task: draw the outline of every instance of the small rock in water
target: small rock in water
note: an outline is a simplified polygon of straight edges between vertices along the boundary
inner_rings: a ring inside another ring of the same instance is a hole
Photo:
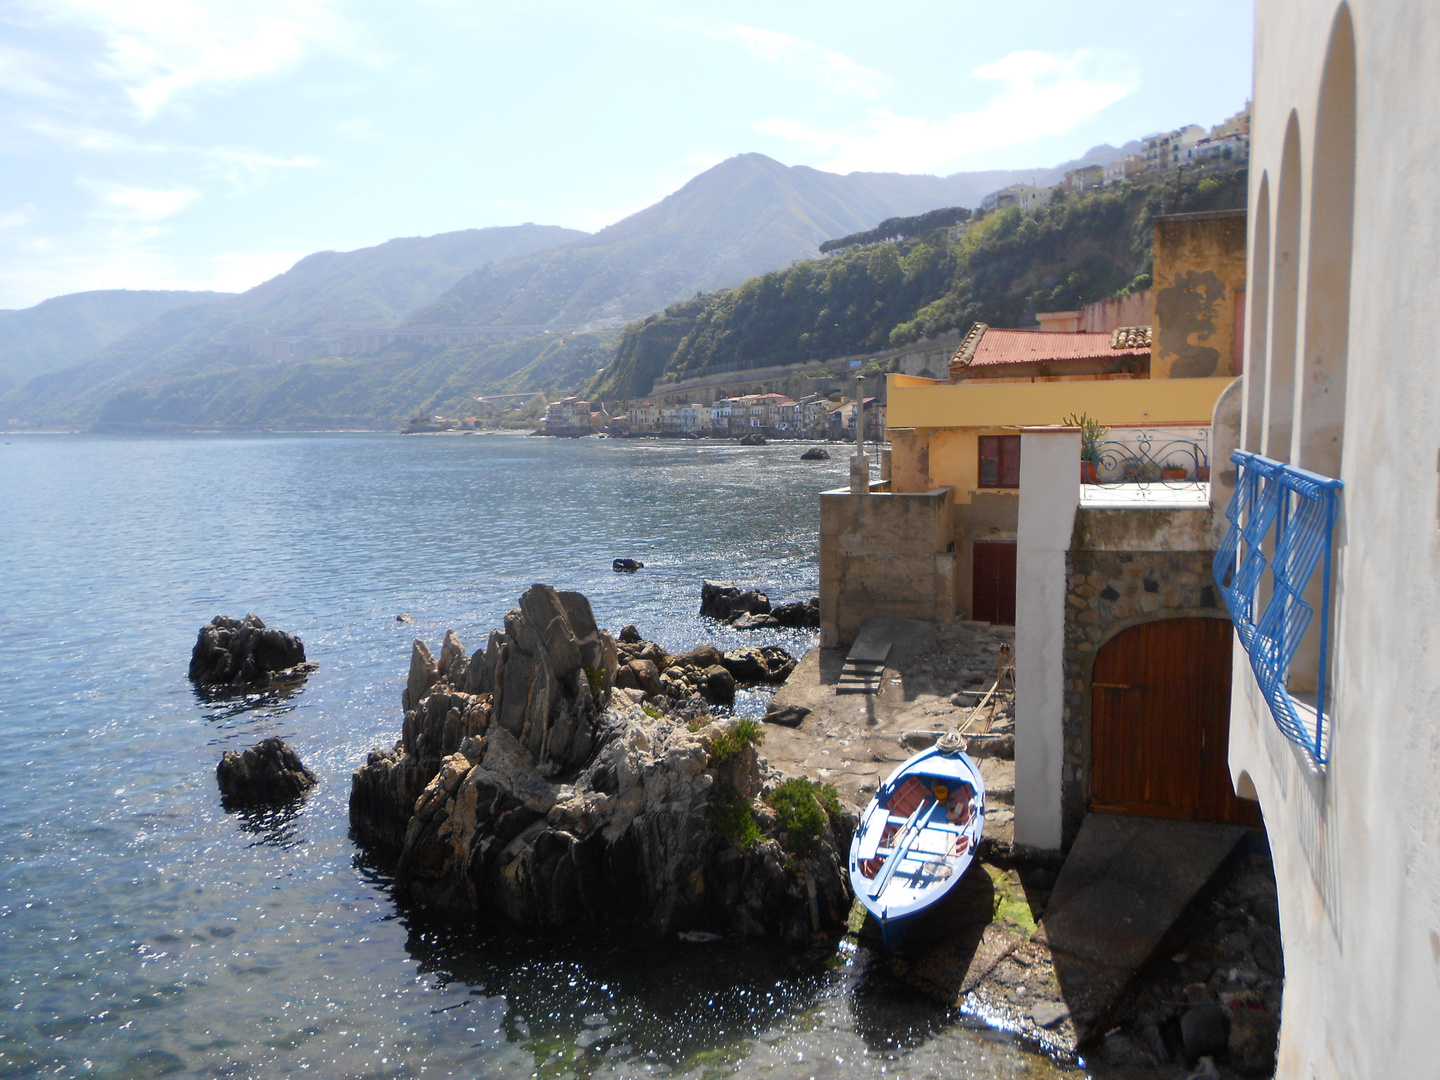
[[[830,460],[830,455],[826,449],[819,447],[813,447],[801,455],[801,461]]]
[[[242,752],[226,751],[217,767],[217,779],[226,803],[233,806],[285,804],[302,795],[316,784],[316,778],[282,738],[271,737]]]
[[[1039,1026],[1048,1029],[1058,1024],[1070,1016],[1070,1009],[1063,1004],[1054,1002],[1044,1002],[1032,1007],[1029,1013],[1030,1018]]]
[[[220,614],[200,629],[189,666],[189,678],[200,687],[238,692],[267,688],[279,683],[298,681],[317,669],[318,665],[307,663],[303,644],[298,637],[266,626],[258,616],[249,613],[242,621]]]
[[[644,567],[644,563],[638,560],[627,558],[617,558],[613,560],[612,565],[615,572],[633,573]]]
[[[396,617],[396,622],[402,624],[412,624],[416,621],[410,614],[401,612]]]
[[[583,1027],[594,1028],[604,1026],[608,1021],[608,1017],[604,1014],[597,1013],[588,1015],[582,1020]]]

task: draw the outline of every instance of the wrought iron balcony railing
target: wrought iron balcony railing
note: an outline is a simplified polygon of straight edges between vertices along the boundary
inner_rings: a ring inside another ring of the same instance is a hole
[[[1329,733],[1326,729],[1326,693],[1330,646],[1333,540],[1343,482],[1239,450],[1231,456],[1238,469],[1236,486],[1226,516],[1231,525],[1214,559],[1214,576],[1277,727],[1290,739],[1305,748],[1316,764],[1324,765],[1329,759]],[[1304,597],[1317,564],[1321,564],[1318,661],[1314,715],[1292,697],[1289,686],[1291,665],[1316,613]],[[1271,587],[1263,612],[1256,613],[1257,593],[1269,567]]]
[[[1179,430],[1136,429],[1114,437],[1083,445],[1081,469],[1083,483],[1099,485],[1185,485],[1209,481],[1210,469],[1207,449],[1208,433],[1188,435]]]

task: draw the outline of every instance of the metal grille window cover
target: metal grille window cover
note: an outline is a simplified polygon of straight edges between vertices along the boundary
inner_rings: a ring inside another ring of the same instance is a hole
[[[1214,560],[1215,579],[1276,724],[1287,737],[1305,748],[1317,765],[1328,763],[1329,738],[1324,726],[1329,649],[1333,537],[1342,482],[1243,451],[1234,452],[1238,480],[1226,516],[1231,524]],[[1304,719],[1288,689],[1290,666],[1315,613],[1303,597],[1313,572],[1322,563],[1318,690],[1313,719]],[[1273,535],[1273,558],[1268,561],[1273,590],[1263,612],[1256,618],[1256,594],[1267,568],[1265,541]]]
[[[1207,450],[1202,441],[1162,430],[1138,430],[1127,439],[1113,438],[1082,444],[1082,482],[1101,486],[1126,484],[1178,486],[1210,481],[1210,468]]]

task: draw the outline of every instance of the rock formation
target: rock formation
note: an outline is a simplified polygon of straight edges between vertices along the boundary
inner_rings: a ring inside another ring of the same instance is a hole
[[[316,782],[316,778],[294,751],[281,737],[271,737],[242,752],[226,751],[217,767],[217,780],[227,806],[282,805],[304,795]]]
[[[644,563],[638,560],[627,558],[617,558],[613,560],[612,567],[615,572],[633,573],[644,567]]]
[[[784,604],[772,609],[768,595],[757,590],[743,590],[731,583],[706,580],[702,582],[701,615],[715,618],[738,629],[784,628],[819,628],[819,597]]]
[[[258,616],[249,613],[242,621],[220,614],[200,629],[189,666],[189,678],[202,688],[241,692],[271,687],[301,680],[319,667],[313,663],[307,663],[303,643],[293,635],[267,627]]]
[[[521,925],[549,928],[579,923],[634,927],[658,934],[703,927],[806,944],[816,933],[840,933],[850,905],[844,858],[854,820],[825,789],[803,785],[816,803],[801,845],[787,797],[775,811],[764,801],[783,781],[758,755],[754,743],[764,735],[753,721],[718,720],[657,709],[672,692],[694,705],[735,679],[713,648],[669,659],[648,641],[626,641],[621,648],[595,625],[586,597],[537,585],[528,590],[484,649],[467,658],[453,632],[447,635],[438,660],[417,640],[405,692],[403,738],[389,751],[374,750],[352,778],[351,825],[359,841],[396,859],[396,890],[420,905],[455,912],[490,911]],[[624,669],[651,678],[659,694],[615,686]]]
[[[825,460],[829,460],[831,456],[826,449],[819,447],[813,447],[801,455],[800,460],[804,461]]]

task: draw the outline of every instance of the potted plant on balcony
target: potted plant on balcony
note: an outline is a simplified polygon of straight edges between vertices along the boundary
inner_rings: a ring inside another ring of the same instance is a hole
[[[1086,413],[1068,415],[1063,420],[1064,425],[1079,428],[1082,436],[1080,462],[1081,482],[1091,484],[1099,483],[1098,471],[1100,460],[1099,445],[1109,431]]]

